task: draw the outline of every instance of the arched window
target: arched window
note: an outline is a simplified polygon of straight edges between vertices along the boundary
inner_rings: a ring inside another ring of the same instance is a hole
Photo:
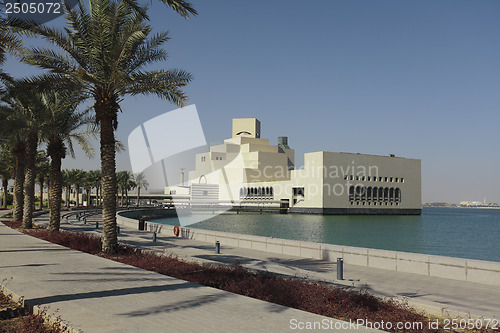
[[[360,200],[363,195],[364,197],[365,191],[364,187],[363,187],[359,185],[357,186],[356,187],[355,192],[355,196],[356,200]]]
[[[401,192],[400,188],[396,188],[395,191],[395,198],[397,202],[401,202]]]
[[[367,190],[367,200],[371,201],[372,197],[372,187],[368,187]]]
[[[379,201],[382,201],[384,198],[384,189],[381,187],[380,186],[378,195]]]
[[[389,197],[390,201],[394,201],[394,188],[390,188],[389,193]]]
[[[352,200],[350,201],[354,200],[354,186],[350,186],[349,191],[349,200]]]
[[[373,190],[373,200],[377,200],[378,198],[378,187],[374,187]]]
[[[273,189],[271,186],[270,191],[270,196],[273,197]]]
[[[244,191],[244,187],[241,187],[240,190],[240,199],[244,197],[245,196]]]
[[[389,195],[389,188],[385,187],[387,188],[384,188],[384,201],[388,201]]]

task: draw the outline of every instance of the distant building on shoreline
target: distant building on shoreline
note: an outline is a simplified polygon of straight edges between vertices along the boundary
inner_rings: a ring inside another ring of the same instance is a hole
[[[182,171],[181,182],[178,186],[170,186],[165,189],[165,194],[171,195],[173,203],[203,208],[225,205],[240,209],[244,208],[266,210],[276,208],[292,213],[323,214],[371,214],[416,215],[421,214],[421,160],[393,156],[383,156],[321,151],[304,154],[304,169],[295,169],[294,150],[289,147],[288,137],[278,137],[278,145],[270,145],[269,140],[260,137],[261,129],[260,121],[254,118],[233,119],[232,138],[225,140],[223,144],[210,147],[210,152],[197,154],[195,170],[189,171],[186,181]]]
[[[496,207],[500,206],[496,203],[486,203],[486,199],[485,198],[483,202],[477,201],[461,201],[459,205],[461,207]]]

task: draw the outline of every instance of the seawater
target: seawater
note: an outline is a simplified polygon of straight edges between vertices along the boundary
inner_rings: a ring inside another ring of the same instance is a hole
[[[484,260],[500,262],[500,209],[449,208],[424,207],[421,216],[343,216],[303,215],[289,214],[227,213],[215,216],[207,215],[206,220],[189,226],[202,229],[297,240],[380,249]],[[154,220],[156,222],[175,225],[179,223],[176,218]]]

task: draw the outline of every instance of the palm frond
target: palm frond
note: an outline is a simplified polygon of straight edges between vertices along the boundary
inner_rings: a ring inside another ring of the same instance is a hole
[[[115,143],[115,151],[118,152],[122,152],[126,151],[126,147],[120,140],[116,140]]]
[[[35,89],[40,92],[63,91],[82,91],[85,93],[90,93],[90,87],[84,80],[77,76],[60,73],[47,73],[37,76],[32,76],[24,79],[18,84],[26,89]],[[88,77],[89,82],[92,78]]]
[[[131,56],[130,62],[127,69],[131,72],[138,70],[147,65],[154,62],[158,62],[166,60],[168,56],[167,52],[163,49],[159,49],[159,47],[170,39],[167,32],[163,32],[157,34],[148,40],[142,45],[138,47],[135,53]]]
[[[78,65],[73,62],[72,59],[65,55],[60,53],[58,53],[51,49],[32,48],[30,52],[22,56],[22,60],[26,63],[36,65],[45,69],[49,69],[53,71],[53,73],[59,73],[76,72],[78,69]]]
[[[197,11],[194,9],[191,3],[181,0],[160,0],[164,3],[178,13],[183,17],[188,19],[190,16],[190,14],[194,16],[198,15]]]
[[[80,132],[82,133],[75,133],[71,135],[68,139],[72,139],[76,141],[85,154],[90,158],[92,158],[95,156],[95,152],[94,148],[91,144],[88,139],[89,137],[88,133],[84,132]]]
[[[133,95],[142,94],[154,94],[161,98],[165,99],[174,103],[179,106],[183,106],[188,100],[186,95],[180,88],[189,83],[192,79],[191,74],[181,70],[173,70],[169,71],[151,71],[138,73],[132,76],[133,82],[126,88],[126,92]]]

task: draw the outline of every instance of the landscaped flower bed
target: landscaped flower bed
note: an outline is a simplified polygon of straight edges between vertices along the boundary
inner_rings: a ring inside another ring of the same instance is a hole
[[[57,320],[52,324],[47,323],[44,319],[42,314],[36,315],[30,314],[27,310],[22,307],[22,305],[12,301],[11,298],[0,291],[0,333],[59,333],[64,332],[59,325],[61,321]]]

